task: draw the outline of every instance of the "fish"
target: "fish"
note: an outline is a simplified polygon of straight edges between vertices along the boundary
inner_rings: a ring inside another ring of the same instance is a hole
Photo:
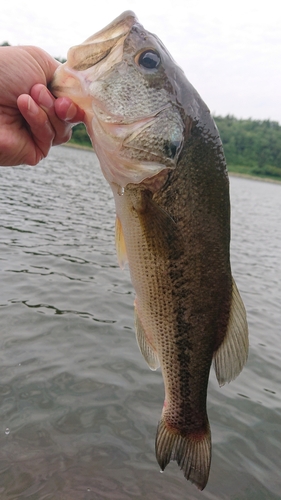
[[[68,96],[85,111],[85,123],[104,176],[112,189],[116,208],[115,239],[118,259],[121,269],[128,263],[132,283],[136,293],[134,308],[137,344],[149,367],[153,370],[161,367],[165,390],[164,404],[156,435],[155,446],[156,457],[162,472],[171,461],[176,461],[186,478],[203,491],[208,481],[211,461],[211,434],[206,405],[210,369],[213,364],[220,387],[234,379],[241,371],[247,359],[249,342],[245,307],[231,273],[230,256],[230,213],[229,182],[224,153],[218,130],[207,106],[157,36],[145,30],[133,12],[127,10],[107,26],[81,44],[69,49],[66,62],[56,70],[51,87],[54,96]]]

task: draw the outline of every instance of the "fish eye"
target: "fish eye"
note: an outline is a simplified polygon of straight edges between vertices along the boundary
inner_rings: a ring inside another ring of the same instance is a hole
[[[147,49],[138,55],[137,60],[138,65],[143,68],[148,69],[156,69],[159,67],[161,60],[160,56],[159,56],[158,52],[152,49]]]

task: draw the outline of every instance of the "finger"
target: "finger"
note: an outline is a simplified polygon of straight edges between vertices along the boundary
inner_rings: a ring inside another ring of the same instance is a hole
[[[71,135],[71,124],[61,120],[56,114],[55,105],[55,98],[45,86],[41,84],[37,84],[32,87],[30,93],[32,98],[46,113],[55,133],[55,136],[53,141],[53,145],[57,145],[66,142],[70,139]]]
[[[79,107],[70,99],[66,97],[60,97],[55,100],[55,105],[54,103],[56,113],[59,118],[73,124],[83,122],[85,117],[85,112]]]
[[[26,145],[26,153],[30,159],[26,162],[34,165],[37,163],[44,157],[46,157],[53,142],[55,135],[55,133],[50,123],[46,112],[27,94],[23,94],[18,97],[17,103],[19,110],[29,126],[29,135],[31,139]]]

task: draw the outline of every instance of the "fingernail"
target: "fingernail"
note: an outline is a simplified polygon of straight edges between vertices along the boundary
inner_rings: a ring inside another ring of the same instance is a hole
[[[66,114],[66,120],[72,120],[75,116],[77,112],[76,106],[72,103],[71,103]]]
[[[40,105],[48,109],[52,107],[53,105],[54,100],[50,94],[47,88],[43,87],[40,92],[39,95],[38,100],[40,103]]]
[[[37,105],[29,95],[28,97],[28,110],[31,114],[36,115],[39,113],[39,110]]]

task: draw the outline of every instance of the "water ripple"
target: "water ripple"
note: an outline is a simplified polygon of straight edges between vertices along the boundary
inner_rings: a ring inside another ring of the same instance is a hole
[[[110,190],[101,175],[95,155],[90,152],[58,147],[38,167],[1,168],[0,211],[1,328],[0,371],[0,493],[1,499],[118,500],[176,500],[184,498],[214,500],[276,500],[280,498],[280,465],[281,461],[280,322],[281,244],[280,221],[281,205],[280,186],[236,178],[231,178],[232,218],[232,262],[233,272],[246,305],[250,330],[250,353],[247,365],[236,381],[220,389],[212,370],[209,387],[208,407],[213,439],[213,459],[208,487],[201,493],[185,481],[180,470],[173,462],[161,475],[155,458],[154,442],[157,423],[160,418],[164,395],[161,373],[149,371],[136,345],[133,321],[133,304],[134,296],[127,269],[124,273],[118,268],[114,245],[114,204]]]

